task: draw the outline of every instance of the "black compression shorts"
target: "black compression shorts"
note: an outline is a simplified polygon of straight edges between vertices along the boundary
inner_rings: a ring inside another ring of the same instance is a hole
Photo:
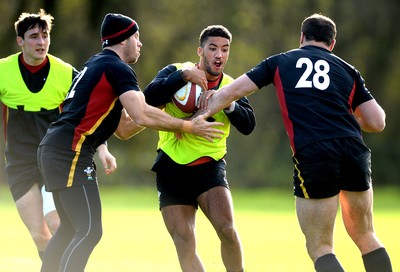
[[[294,195],[299,197],[308,198],[325,198],[337,195],[341,190],[352,191],[364,191],[369,189],[371,185],[371,152],[360,139],[354,138],[340,138],[338,139],[319,141],[308,145],[299,150],[293,158],[294,164]]]
[[[156,172],[156,180],[159,199],[160,209],[165,206],[174,205],[190,205],[198,207],[197,199],[199,195],[217,186],[223,186],[229,189],[229,187],[226,176],[226,164],[225,160],[213,161],[194,166],[187,166],[174,163],[169,157],[164,154],[163,158],[157,162],[157,167],[152,167]]]

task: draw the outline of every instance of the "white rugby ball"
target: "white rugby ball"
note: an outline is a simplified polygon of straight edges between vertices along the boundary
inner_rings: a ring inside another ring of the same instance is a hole
[[[190,82],[189,82],[185,85],[174,94],[172,98],[173,103],[182,111],[186,113],[192,113],[196,111],[197,109],[198,104],[198,100],[202,92],[202,91],[201,87],[197,85]]]

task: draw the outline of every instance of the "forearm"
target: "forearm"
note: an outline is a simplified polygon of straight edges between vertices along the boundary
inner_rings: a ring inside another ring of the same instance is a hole
[[[176,132],[182,132],[191,133],[191,122],[180,119],[175,118],[161,110],[157,108],[150,106],[145,106],[142,114],[136,121],[139,125],[150,128],[156,130]]]
[[[97,147],[97,152],[108,152],[108,147],[106,143],[106,142]]]
[[[191,133],[205,138],[211,142],[214,137],[220,138],[219,134],[223,134],[223,131],[213,127],[223,125],[223,123],[217,122],[207,122],[206,120],[210,115],[205,114],[191,120],[191,121],[174,118],[165,112],[155,107],[151,106],[146,103],[142,92],[134,91],[128,91],[118,97],[132,120],[139,126],[152,128],[151,129],[175,132]]]
[[[120,123],[117,129],[114,133],[115,136],[121,140],[127,140],[129,139],[140,132],[146,128],[138,125],[131,119]]]
[[[106,142],[103,144],[102,144],[97,148],[99,159],[107,175],[112,173],[117,169],[117,165],[115,157],[109,152]]]
[[[237,100],[243,97],[251,94],[259,88],[253,83],[248,76],[244,74],[234,81],[226,86],[222,88],[212,96],[209,100],[207,108],[210,112],[210,116],[229,106],[232,102]]]

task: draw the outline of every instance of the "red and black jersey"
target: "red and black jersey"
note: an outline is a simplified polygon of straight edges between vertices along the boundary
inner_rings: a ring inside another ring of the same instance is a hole
[[[108,139],[114,132],[118,126],[121,115],[122,105],[118,98],[123,93],[131,90],[140,91],[134,70],[127,64],[121,60],[117,54],[110,50],[106,50],[95,55],[88,60],[79,74],[74,80],[65,100],[63,104],[63,109],[58,120],[51,124],[41,144],[42,145],[51,145],[77,152],[89,152],[89,154],[94,154],[97,147]]]
[[[364,80],[355,68],[325,49],[314,46],[307,46],[269,57],[247,72],[247,76],[260,88],[273,83],[275,86],[286,130],[289,137],[293,153],[306,145],[316,141],[344,137],[353,137],[362,138],[360,126],[352,113],[359,105],[374,98],[365,86]]]

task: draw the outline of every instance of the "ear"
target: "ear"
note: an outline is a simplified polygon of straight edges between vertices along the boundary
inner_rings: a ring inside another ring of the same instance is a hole
[[[333,51],[334,48],[336,43],[336,39],[334,39],[329,47],[329,51]]]
[[[24,43],[24,41],[22,37],[18,36],[17,35],[16,41],[19,46],[22,46]]]
[[[198,47],[197,50],[197,55],[200,57],[201,56],[203,51],[202,47]]]
[[[302,32],[301,31],[300,40],[300,46],[303,44],[305,37],[304,33]]]

